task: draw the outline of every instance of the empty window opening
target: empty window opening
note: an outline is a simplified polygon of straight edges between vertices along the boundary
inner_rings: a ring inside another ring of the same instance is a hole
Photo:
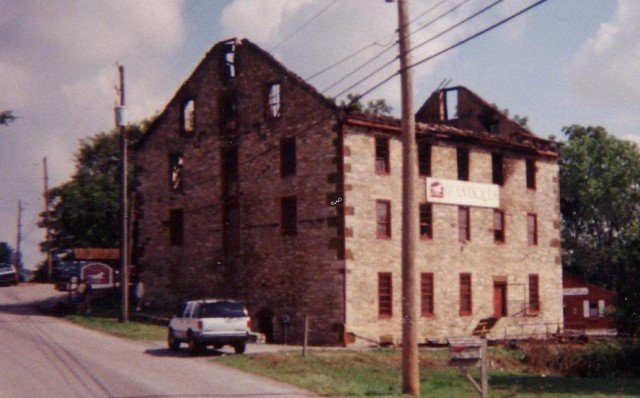
[[[539,284],[539,278],[538,274],[530,274],[528,279],[529,287],[528,307],[531,312],[536,313],[540,311],[540,307]]]
[[[222,186],[223,192],[223,196],[227,199],[235,197],[238,191],[238,148],[235,146],[224,149],[222,153],[222,169],[223,182]]]
[[[435,306],[434,299],[434,278],[433,273],[421,273],[421,312],[422,316],[430,316],[434,315],[434,310]]]
[[[393,298],[392,277],[392,273],[378,273],[378,315],[381,317],[389,317],[393,315],[393,304],[392,300]]]
[[[503,154],[493,153],[492,156],[492,180],[493,184],[496,184],[502,186],[504,183],[504,163]]]
[[[267,115],[269,119],[276,119],[281,117],[281,87],[280,83],[274,83],[269,86],[267,100]]]
[[[527,214],[527,225],[528,245],[538,245],[538,237],[537,218],[537,214]]]
[[[376,214],[377,234],[377,238],[383,239],[387,239],[391,238],[391,224],[390,203],[389,201],[379,200],[376,203]]]
[[[223,249],[226,254],[238,252],[240,247],[240,226],[239,207],[235,205],[225,205],[223,212],[224,223],[223,228]]]
[[[444,91],[445,97],[445,121],[454,120],[458,118],[458,92],[457,88],[452,90],[448,90]]]
[[[422,141],[418,141],[418,156],[419,176],[431,176],[431,147],[430,143]]]
[[[536,189],[536,164],[535,160],[531,159],[527,159],[525,163],[526,173],[526,185],[528,189]]]
[[[460,206],[458,210],[458,224],[459,242],[465,242],[470,241],[471,237],[470,230],[470,211],[469,207]]]
[[[220,108],[221,122],[223,131],[231,131],[236,129],[237,125],[237,102],[235,93],[225,93],[221,99]]]
[[[283,236],[293,236],[297,235],[297,199],[294,195],[290,197],[285,197],[281,199],[281,232]]]
[[[183,187],[183,174],[184,158],[182,153],[176,152],[169,154],[169,178],[170,188],[174,191],[182,191]]]
[[[420,204],[419,210],[420,232],[420,237],[424,239],[430,239],[433,237],[432,218],[432,205],[427,203],[423,203],[425,204]]]
[[[457,168],[458,180],[467,181],[469,180],[469,150],[466,148],[457,148]]]
[[[169,233],[170,245],[175,246],[182,246],[184,242],[184,214],[182,209],[171,209],[169,215],[169,225],[170,229]]]
[[[222,62],[223,78],[224,82],[229,82],[233,80],[236,75],[235,62],[235,52],[236,48],[234,42],[229,42],[224,45],[223,50]]]
[[[297,166],[296,159],[296,143],[295,138],[283,138],[280,143],[281,155],[281,176],[283,177],[296,175],[296,171]]]
[[[375,170],[377,174],[387,174],[390,172],[389,153],[389,138],[377,137],[375,139]]]
[[[472,282],[470,273],[460,273],[460,287],[459,298],[460,304],[459,311],[460,315],[472,315]]]
[[[505,231],[504,212],[500,210],[495,209],[493,215],[493,224],[494,238],[494,242],[505,243]]]
[[[182,114],[182,128],[185,133],[191,133],[195,131],[195,102],[192,98],[184,104]]]

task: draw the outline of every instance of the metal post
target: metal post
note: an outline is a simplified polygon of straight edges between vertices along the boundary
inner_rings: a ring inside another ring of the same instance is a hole
[[[489,372],[488,345],[487,338],[486,334],[481,334],[481,346],[480,350],[481,364],[481,398],[489,398],[489,389],[488,378]]]
[[[48,186],[48,177],[47,158],[45,157],[43,158],[44,180],[44,203],[45,207],[44,211],[45,223],[45,235],[46,245],[47,265],[47,269],[48,281],[51,282],[52,280],[53,269],[53,265],[50,230],[50,198]]]
[[[308,344],[309,321],[309,319],[308,315],[305,315],[304,322],[304,328],[303,347],[303,351],[302,353],[303,357],[306,357],[307,348]]]
[[[116,124],[120,129],[120,148],[121,152],[120,171],[121,209],[120,207],[121,223],[120,249],[121,267],[121,283],[122,305],[121,322],[126,323],[129,318],[129,274],[128,225],[128,182],[127,178],[128,160],[128,146],[127,133],[123,114],[125,103],[124,70],[124,66],[119,65],[120,86],[119,90],[120,96],[120,106],[116,108]]]
[[[415,196],[415,181],[417,162],[415,135],[415,120],[413,108],[413,85],[412,70],[407,67],[411,64],[410,43],[410,35],[408,29],[409,18],[408,1],[404,0],[398,0],[398,7],[401,86],[402,96],[402,157],[403,161],[402,176],[403,195],[402,208],[402,309],[403,321],[402,325],[403,367],[403,392],[417,397],[420,393],[417,331],[418,312],[417,307],[417,291],[415,261],[415,250],[417,242],[417,221],[418,211]]]

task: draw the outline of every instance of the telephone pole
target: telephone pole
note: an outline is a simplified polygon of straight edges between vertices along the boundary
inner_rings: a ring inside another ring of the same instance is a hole
[[[417,331],[418,314],[417,307],[417,289],[415,261],[415,253],[417,241],[417,228],[418,206],[415,197],[415,189],[417,161],[415,133],[415,125],[413,97],[413,80],[412,71],[409,67],[411,63],[411,55],[410,34],[408,30],[409,12],[407,0],[398,0],[398,31],[399,35],[402,111],[402,158],[403,162],[402,175],[402,311],[403,318],[402,332],[403,392],[413,396],[420,396],[420,391]]]
[[[128,248],[129,244],[128,223],[128,183],[127,179],[128,159],[128,143],[124,113],[125,105],[124,66],[119,65],[119,106],[115,106],[115,113],[116,127],[120,128],[120,148],[121,152],[120,173],[120,189],[121,199],[120,214],[121,218],[120,235],[121,280],[122,307],[121,322],[127,323],[129,318],[129,261]]]
[[[50,199],[48,185],[48,176],[47,159],[45,156],[43,159],[44,183],[44,199],[45,235],[46,245],[47,265],[47,269],[48,281],[51,282],[52,280],[53,266],[53,262],[51,250],[50,223]]]
[[[17,285],[20,280],[20,271],[19,267],[21,254],[21,248],[20,250],[21,242],[21,228],[22,206],[21,201],[18,201],[18,211],[17,224],[16,245],[16,249],[14,255],[13,263],[15,272],[15,279]]]

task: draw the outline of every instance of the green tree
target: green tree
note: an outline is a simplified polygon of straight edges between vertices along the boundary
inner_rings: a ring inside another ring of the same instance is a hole
[[[119,215],[120,201],[119,187],[120,173],[120,161],[119,130],[115,129],[108,133],[103,132],[89,138],[80,141],[80,148],[75,155],[76,171],[71,180],[50,190],[50,198],[52,207],[50,220],[51,238],[51,249],[54,254],[62,254],[76,247],[92,247],[109,248],[118,246],[120,237],[120,219]],[[131,125],[127,127],[130,143],[137,141],[147,129],[149,122],[145,121],[137,125]],[[131,167],[128,171],[129,186],[133,187],[134,176]],[[46,242],[42,242],[41,247],[44,251]],[[44,213],[40,225],[44,226]]]
[[[387,104],[385,99],[380,99],[372,100],[368,101],[365,106],[361,101],[361,96],[358,94],[351,94],[347,94],[347,102],[341,100],[340,106],[349,110],[353,110],[370,114],[383,115],[391,115],[393,108]]]
[[[614,137],[601,127],[588,127],[573,125],[562,130],[568,140],[563,144],[560,173],[563,251],[563,262],[565,269],[597,284],[617,292],[621,318],[634,318],[636,324],[640,325],[640,315],[637,310],[639,303],[637,292],[634,298],[629,295],[640,282],[640,252],[637,248],[640,241],[639,227],[640,213],[640,154],[634,144]],[[625,312],[636,304],[633,314]],[[623,327],[633,330],[632,322]]]
[[[0,264],[12,264],[13,252],[12,248],[10,247],[8,243],[4,242],[0,242]]]

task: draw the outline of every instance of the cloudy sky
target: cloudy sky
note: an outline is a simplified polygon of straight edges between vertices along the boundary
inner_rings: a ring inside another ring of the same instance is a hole
[[[232,37],[245,37],[267,50],[301,77],[308,78],[343,59],[350,58],[308,81],[327,96],[336,96],[343,91],[364,92],[398,70],[395,61],[356,87],[349,87],[398,55],[396,46],[381,52],[394,43],[397,24],[397,4],[373,0],[0,0],[0,110],[13,110],[18,119],[8,127],[0,125],[0,239],[15,247],[18,200],[22,201],[22,244],[25,266],[32,268],[43,259],[37,248],[45,233],[35,225],[43,204],[43,158],[47,156],[51,188],[66,182],[74,171],[74,156],[79,140],[113,128],[113,107],[116,102],[117,64],[125,65],[126,99],[131,122],[157,114],[215,42]],[[561,136],[561,128],[570,124],[601,125],[621,138],[638,139],[640,132],[640,0],[551,0],[473,41],[415,68],[415,101],[419,106],[444,79],[451,79],[450,85],[465,85],[492,103],[529,119],[529,127],[540,136]],[[533,4],[535,0],[506,0],[448,33],[430,41],[437,34],[495,1],[491,0],[414,0],[410,1],[412,44],[428,43],[413,51],[414,62],[425,58]],[[386,98],[399,114],[399,81],[395,78],[369,95],[368,99]]]

